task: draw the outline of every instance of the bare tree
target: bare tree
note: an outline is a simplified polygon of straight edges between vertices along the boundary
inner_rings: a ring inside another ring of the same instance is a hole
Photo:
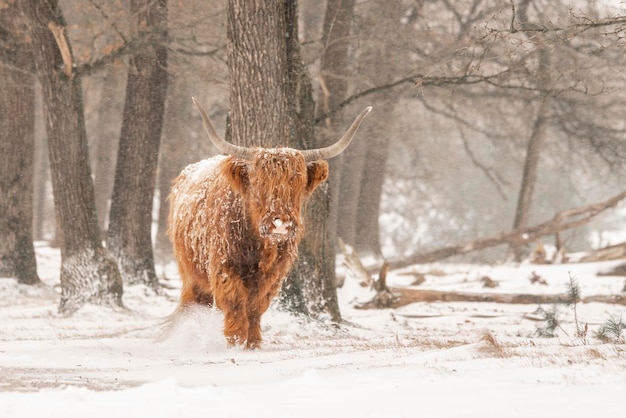
[[[541,152],[542,144],[545,140],[550,108],[550,98],[548,92],[551,86],[550,81],[550,53],[542,44],[545,40],[540,37],[532,37],[532,43],[537,50],[538,57],[537,80],[537,88],[540,92],[538,100],[539,104],[526,149],[526,154],[513,228],[522,228],[528,226],[528,222],[533,194],[537,180],[538,168]],[[520,3],[517,13],[517,20],[524,26],[528,26],[528,7],[531,0],[525,0]],[[513,245],[512,250],[516,261],[520,261],[525,254],[521,245]]]
[[[61,299],[59,307],[60,312],[70,314],[86,303],[121,306],[123,287],[116,263],[102,246],[98,226],[82,105],[81,78],[75,71],[71,46],[67,37],[62,13],[56,0],[22,0],[19,5],[27,17],[30,28],[34,60],[44,99],[50,163],[55,204],[56,218],[62,232],[61,246]]]
[[[5,31],[0,47],[5,54],[11,54],[4,62],[0,62],[0,114],[4,116],[0,117],[0,214],[0,273],[1,277],[15,277],[19,283],[32,285],[41,283],[38,275],[32,238],[33,206],[34,144],[35,90],[35,79],[31,72],[32,53],[27,43],[24,22],[17,8],[12,3],[0,11],[0,25]]]
[[[129,284],[142,283],[154,288],[158,287],[151,241],[152,208],[167,86],[167,1],[133,0],[131,4],[131,14],[136,20],[137,38],[141,40],[143,47],[134,49],[131,55],[126,90],[126,95],[111,206],[107,243],[110,250],[118,262],[124,282]]]
[[[347,150],[346,159],[350,161],[350,165],[343,165],[341,173],[341,192],[342,200],[339,211],[339,234],[344,241],[352,245],[362,254],[382,255],[379,224],[380,208],[389,150],[392,139],[390,134],[396,121],[393,116],[394,109],[397,102],[397,89],[380,89],[367,99],[381,109],[373,117],[373,124],[366,139],[357,147]],[[408,26],[401,24],[404,10],[402,2],[397,0],[385,1],[376,0],[366,4],[355,28],[355,37],[362,42],[356,53],[358,79],[355,83],[360,89],[362,85],[391,85],[398,74],[406,73],[409,69],[406,60],[410,30]]]
[[[316,111],[318,118],[323,115],[330,115],[323,118],[324,128],[318,130],[318,143],[323,144],[330,143],[344,122],[343,113],[338,107],[345,98],[348,92],[351,68],[348,64],[351,41],[352,21],[354,10],[354,0],[328,0],[323,22],[322,35],[322,50],[320,58],[319,90]],[[341,171],[343,155],[329,162],[330,211],[328,222],[328,235],[329,245],[335,246],[337,242],[338,230],[343,223],[338,222],[339,210],[340,205],[346,201],[340,193],[341,183]],[[335,250],[331,252],[333,266]]]

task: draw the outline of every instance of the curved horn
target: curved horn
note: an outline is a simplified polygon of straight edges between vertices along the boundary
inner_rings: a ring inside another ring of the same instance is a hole
[[[202,117],[204,126],[207,133],[214,146],[223,153],[246,159],[251,159],[253,153],[253,149],[232,144],[223,139],[218,133],[212,124],[203,106],[192,96],[192,100]]]
[[[327,147],[323,148],[307,150],[302,151],[305,161],[310,162],[308,161],[324,160],[332,158],[340,154],[347,148],[354,136],[364,118],[368,115],[372,108],[370,105],[360,113],[346,132],[336,143]]]

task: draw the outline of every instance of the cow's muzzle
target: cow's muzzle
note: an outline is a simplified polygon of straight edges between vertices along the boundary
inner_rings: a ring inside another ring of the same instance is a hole
[[[262,237],[266,237],[281,241],[292,238],[295,234],[296,227],[291,219],[287,217],[274,216],[272,217],[268,217],[262,224],[259,229],[259,231]]]

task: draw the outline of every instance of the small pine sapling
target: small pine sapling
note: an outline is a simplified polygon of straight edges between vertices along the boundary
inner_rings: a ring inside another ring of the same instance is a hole
[[[556,330],[559,329],[566,335],[569,335],[561,325],[559,308],[563,305],[572,309],[576,331],[576,336],[582,340],[583,344],[587,344],[587,339],[589,328],[587,323],[581,324],[578,317],[577,307],[579,302],[582,300],[580,287],[577,280],[570,273],[566,291],[566,297],[557,304],[554,304],[551,309],[547,310],[539,306],[535,313],[541,317],[542,326],[538,326],[536,331],[538,336],[542,337],[551,338],[556,337]],[[622,319],[620,314],[609,318],[595,333],[595,337],[604,342],[622,343],[626,343],[625,330],[626,332],[626,323]]]
[[[623,334],[626,329],[626,323],[622,319],[621,315],[617,315],[615,316],[611,316],[600,328],[596,333],[595,336],[602,341],[605,342],[623,343],[626,342]]]
[[[576,328],[576,335],[580,338],[586,343],[586,339],[588,331],[588,324],[581,325],[578,318],[577,305],[581,300],[581,292],[580,287],[576,278],[574,278],[569,272],[569,281],[567,284],[567,294],[568,298],[565,302],[565,305],[572,308],[574,316],[574,320]]]
[[[567,332],[562,328],[560,324],[559,311],[559,306],[555,303],[548,311],[541,306],[539,306],[535,312],[535,314],[540,315],[543,326],[537,326],[536,332],[539,337],[552,338],[556,337],[556,332],[557,328],[560,329],[567,335]]]

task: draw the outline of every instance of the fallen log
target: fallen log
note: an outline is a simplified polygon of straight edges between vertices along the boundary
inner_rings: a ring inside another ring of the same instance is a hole
[[[390,290],[394,297],[387,307],[394,309],[413,303],[420,302],[474,302],[493,303],[516,304],[552,304],[567,303],[569,299],[568,293],[556,294],[516,294],[494,293],[461,292],[403,288],[391,288]],[[581,303],[588,303],[593,302],[622,305],[626,306],[626,295],[591,295],[581,299]],[[359,309],[370,309],[381,308],[376,304],[367,302],[358,306]]]
[[[602,272],[599,273],[599,275],[604,276],[626,276],[626,263],[624,263],[617,266],[616,266],[609,270]],[[624,290],[622,291],[626,291],[626,285],[625,283]]]
[[[600,303],[613,304],[626,305],[626,295],[593,295],[583,298],[581,302],[586,303],[595,302]]]
[[[420,253],[402,259],[389,261],[390,269],[396,269],[405,267],[415,264],[429,263],[460,255],[501,245],[518,245],[536,241],[541,237],[555,234],[561,231],[578,227],[585,224],[598,214],[617,205],[622,200],[626,198],[626,190],[610,199],[581,207],[558,212],[551,220],[529,227],[515,229],[492,236],[476,240],[463,244],[444,247],[430,252]],[[368,267],[368,272],[373,273],[377,270],[378,266]]]
[[[582,262],[589,262],[606,261],[619,259],[626,258],[626,242],[621,243],[613,245],[590,251],[584,256],[579,260]]]

